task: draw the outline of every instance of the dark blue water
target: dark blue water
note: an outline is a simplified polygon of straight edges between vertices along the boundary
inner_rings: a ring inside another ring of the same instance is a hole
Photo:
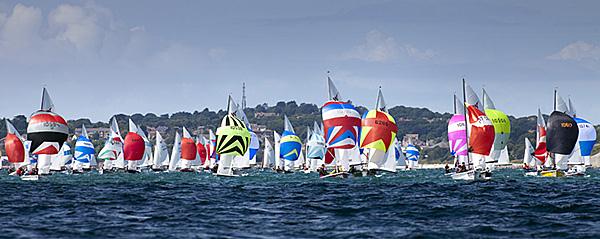
[[[268,238],[449,238],[508,238],[541,237],[561,238],[600,237],[600,171],[592,170],[589,178],[543,178],[523,177],[521,171],[513,170],[498,171],[494,180],[489,182],[455,182],[444,176],[440,169],[404,172],[380,178],[365,178],[320,180],[316,175],[294,174],[278,174],[256,171],[243,178],[219,178],[206,174],[173,173],[164,174],[56,175],[44,178],[37,182],[23,182],[4,173],[0,175],[0,237],[13,238],[187,238],[191,237]]]

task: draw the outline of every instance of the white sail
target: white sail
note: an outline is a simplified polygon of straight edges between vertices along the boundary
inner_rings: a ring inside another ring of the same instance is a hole
[[[137,132],[142,138],[144,140],[145,148],[144,154],[142,160],[141,167],[148,167],[153,165],[153,158],[152,149],[152,145],[150,141],[143,130],[142,129],[138,127],[138,131]]]
[[[400,145],[397,142],[395,149],[399,154],[399,156],[396,161],[397,165],[396,169],[405,169],[407,165],[407,160],[404,154],[401,149]]]
[[[464,104],[455,94],[454,96],[455,112],[454,112],[455,114],[464,115],[465,113]]]
[[[216,156],[214,158],[213,155],[216,155],[215,150],[215,146],[214,143],[216,139],[216,137],[212,129],[209,129],[209,140],[208,145],[210,146],[206,147],[209,149],[210,153],[211,154],[207,157],[211,158],[209,163],[211,169],[212,168],[216,165]]]
[[[534,153],[534,149],[531,143],[528,138],[525,138],[525,147],[524,152],[523,163],[529,165],[527,166],[533,167],[537,164],[537,160],[535,159],[533,155]]]
[[[275,153],[271,144],[267,137],[265,137],[264,142],[265,143],[263,155],[263,161],[262,168],[268,168],[272,167],[275,163]]]
[[[335,86],[332,80],[328,76],[328,92],[329,100],[337,101],[341,101],[342,100],[341,96],[339,92]]]
[[[47,111],[49,112],[54,110],[54,105],[52,100],[46,88],[44,86],[43,91],[41,106],[41,110],[43,111]]]
[[[175,138],[171,154],[168,171],[176,171],[180,160],[181,151],[180,153],[181,147],[181,135],[177,131],[175,137]]]
[[[218,167],[217,171],[217,175],[229,176],[233,176],[233,168],[232,166],[234,155],[230,154],[225,154],[227,155],[221,155],[220,158]]]
[[[395,147],[391,147],[386,154],[386,159],[383,164],[380,168],[381,170],[391,172],[396,172],[397,164],[396,156],[396,152],[397,148]],[[394,142],[394,144],[392,146],[396,144]]]
[[[387,106],[387,105],[384,99],[383,94],[380,87],[378,91],[377,101],[375,109],[380,111],[388,113]]]
[[[484,88],[483,90],[483,108],[486,109],[496,109],[494,104],[493,102],[485,90]]]
[[[560,96],[558,92],[556,92],[555,97],[555,111],[558,111],[564,113],[569,114],[569,109],[566,103],[562,97]]]
[[[280,169],[284,167],[280,158],[280,142],[281,136],[276,131],[272,131],[274,132],[274,140],[275,164],[275,168]]]
[[[484,111],[483,106],[479,98],[473,89],[466,83],[465,84],[465,90],[467,103],[470,105],[476,105],[482,112]]]
[[[569,98],[568,101],[568,106],[569,112],[568,114],[573,117],[576,117],[577,113],[573,103],[572,102],[571,98]]]
[[[154,147],[153,166],[155,168],[159,168],[164,165],[166,161],[167,163],[169,159],[168,151],[168,147],[166,143],[164,141],[161,134],[157,131],[156,134],[156,143]]]
[[[60,150],[56,156],[54,157],[50,166],[50,170],[57,171],[61,171],[66,165],[69,162],[73,159],[70,146],[66,143],[63,143],[63,144]]]
[[[570,165],[584,165],[584,159],[581,155],[581,148],[579,142],[577,142],[570,156],[567,161],[567,164]]]

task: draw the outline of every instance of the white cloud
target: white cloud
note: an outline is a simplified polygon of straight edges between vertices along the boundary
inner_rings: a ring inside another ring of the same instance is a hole
[[[82,5],[74,4],[62,4],[49,10],[46,19],[40,8],[18,4],[7,13],[0,12],[0,64],[6,65],[13,64],[20,66],[29,66],[72,69],[75,65],[79,66],[88,65],[95,68],[120,66],[131,67],[153,67],[155,63],[161,66],[195,65],[208,60],[219,60],[226,56],[226,50],[219,48],[206,48],[171,42],[164,41],[159,37],[149,35],[144,26],[127,26],[118,22],[113,16],[109,9],[96,5],[92,1]]]
[[[356,46],[348,52],[342,55],[342,58],[347,59],[354,59],[372,62],[387,62],[395,60],[402,56],[420,60],[425,60],[432,59],[437,53],[431,49],[421,50],[408,44],[399,44],[394,38],[383,33],[377,30],[372,30],[366,34],[364,42]]]
[[[1,47],[7,49],[17,50],[29,47],[35,43],[40,39],[39,35],[40,27],[42,23],[42,15],[40,9],[33,7],[29,7],[19,4],[17,4],[13,9],[12,13],[3,21],[2,27],[0,30],[0,37]]]
[[[48,17],[48,22],[50,29],[53,33],[56,40],[66,41],[79,50],[83,51],[92,50],[97,50],[101,47],[106,34],[112,31],[112,17],[109,11],[95,5],[78,6],[68,4],[64,4],[59,6],[51,12]]]
[[[594,61],[600,61],[600,46],[588,43],[581,41],[577,41],[566,46],[556,53],[547,57],[548,59],[555,60],[564,60],[581,61],[585,61],[589,60]]]

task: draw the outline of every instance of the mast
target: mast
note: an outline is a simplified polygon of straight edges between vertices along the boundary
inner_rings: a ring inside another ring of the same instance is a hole
[[[482,105],[481,105],[483,109],[485,109],[486,103],[486,98],[485,100],[486,93],[485,88],[482,88],[482,99],[483,97],[482,101]]]
[[[43,88],[42,97],[40,109],[43,110],[44,108],[44,102],[45,98],[44,100],[46,93],[46,89],[45,87]]]
[[[456,95],[454,92],[453,97],[453,103],[454,109],[453,107],[454,111],[455,116],[457,114],[457,110],[456,106],[457,108],[456,101]]]
[[[554,91],[554,95],[553,108],[554,106],[553,110],[556,111],[557,103],[557,90],[555,87]]]
[[[246,109],[246,96],[245,92],[246,88],[245,86],[245,82],[243,82],[242,93],[242,109]]]
[[[470,166],[470,156],[469,151],[470,151],[469,132],[467,114],[466,110],[467,111],[466,107],[463,107],[463,111],[465,118],[465,127],[467,146],[467,162]],[[463,86],[463,103],[466,103],[466,88],[465,90],[466,84],[464,77],[462,80]]]
[[[376,102],[376,106],[375,109],[378,110],[379,110],[380,106],[379,104],[380,102],[380,93],[379,93],[381,90],[381,86],[379,86],[379,90],[377,96]]]

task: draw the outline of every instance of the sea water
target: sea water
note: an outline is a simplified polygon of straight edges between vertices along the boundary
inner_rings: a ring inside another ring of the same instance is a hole
[[[524,177],[521,170],[495,170],[494,179],[488,182],[453,181],[440,170],[403,171],[378,178],[372,177],[322,180],[315,174],[277,174],[270,171],[251,170],[246,177],[233,178],[217,177],[209,174],[183,173],[172,173],[53,175],[36,182],[22,181],[5,173],[0,174],[0,237],[13,238],[211,238],[411,238],[489,238],[549,237],[554,238],[600,237],[600,170],[589,170],[590,177],[568,178],[548,178]]]

